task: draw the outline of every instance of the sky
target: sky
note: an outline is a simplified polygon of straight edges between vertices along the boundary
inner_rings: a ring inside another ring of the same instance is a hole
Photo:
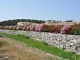
[[[80,0],[0,0],[0,21],[12,19],[31,19],[46,20],[59,20],[63,21],[70,20],[79,21],[80,23]]]

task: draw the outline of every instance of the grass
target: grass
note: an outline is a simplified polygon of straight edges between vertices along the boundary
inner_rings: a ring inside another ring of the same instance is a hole
[[[5,42],[0,41],[0,47],[7,45],[8,43],[4,41]]]
[[[17,32],[17,30],[10,30],[13,32]]]
[[[3,33],[4,36],[11,38],[15,40],[23,43],[27,45],[41,50],[45,52],[53,54],[57,56],[71,60],[80,60],[80,55],[76,55],[75,53],[71,52],[67,52],[56,47],[50,46],[52,45],[47,45],[43,42],[40,42],[32,39],[28,36],[20,35],[16,35]]]

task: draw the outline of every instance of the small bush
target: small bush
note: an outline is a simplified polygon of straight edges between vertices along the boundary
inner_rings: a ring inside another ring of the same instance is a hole
[[[49,44],[44,41],[41,42],[45,45],[47,45]]]
[[[9,26],[5,26],[5,29],[9,29]]]
[[[27,26],[23,26],[22,30],[26,30],[27,28]]]
[[[35,26],[30,25],[29,27],[28,25],[26,30],[29,31],[34,31]]]
[[[80,27],[73,27],[72,31],[73,29],[73,34],[76,35],[80,35]]]
[[[63,50],[65,50],[64,46],[62,49]]]
[[[61,33],[64,34],[72,34],[72,31],[73,25],[65,25],[65,26],[61,28]]]
[[[26,39],[30,39],[30,36],[26,36]]]
[[[60,29],[64,26],[58,25],[54,27],[54,32],[56,33],[60,33]]]

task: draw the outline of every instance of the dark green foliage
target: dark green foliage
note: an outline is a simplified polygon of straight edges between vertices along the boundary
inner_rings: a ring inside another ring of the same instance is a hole
[[[78,46],[76,46],[75,50],[79,49],[78,48]]]
[[[63,50],[65,50],[64,46],[62,49]]]
[[[8,25],[11,26],[17,25],[18,22],[26,22],[39,23],[44,23],[45,21],[44,20],[40,20],[28,19],[16,19],[14,20],[8,20],[1,22],[0,21],[0,26],[4,26]]]
[[[67,20],[64,22],[72,22],[74,20]]]
[[[73,29],[73,34],[76,35],[80,35],[80,27],[73,27],[72,31]]]
[[[45,45],[47,45],[49,44],[44,41],[41,42]]]

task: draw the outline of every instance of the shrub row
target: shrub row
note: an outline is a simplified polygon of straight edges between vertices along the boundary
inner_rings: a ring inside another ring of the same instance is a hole
[[[44,32],[51,32],[58,33],[67,34],[71,34],[80,35],[80,24],[70,25],[63,25],[65,26],[61,25],[55,25],[57,26],[53,25],[50,25],[40,24],[36,26],[29,25],[31,26],[16,26],[18,25],[12,26],[0,26],[0,29],[4,29],[15,30],[20,30],[31,31]]]

